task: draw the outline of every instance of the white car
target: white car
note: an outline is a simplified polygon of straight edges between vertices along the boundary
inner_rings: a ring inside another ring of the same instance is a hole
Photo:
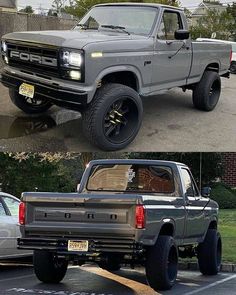
[[[18,221],[18,209],[20,200],[9,194],[4,193],[0,191],[0,259],[11,258],[16,258],[33,255],[31,251],[23,251],[17,249],[17,238],[20,237],[20,233]]]
[[[216,42],[228,44],[231,44],[232,46],[232,58],[230,68],[231,73],[236,74],[236,42],[223,40],[207,38],[197,38],[197,41],[207,41],[212,42],[210,41]]]

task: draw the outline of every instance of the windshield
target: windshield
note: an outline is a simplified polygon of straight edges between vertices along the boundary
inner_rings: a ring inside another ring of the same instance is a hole
[[[175,189],[174,188],[174,183],[173,176],[171,168],[165,166],[143,165],[136,165],[117,164],[115,165],[96,165],[92,167],[90,175],[87,184],[87,191],[105,191],[118,192],[163,193],[173,193]]]
[[[107,30],[108,28],[101,27],[104,25],[109,25],[117,27],[123,27],[128,33],[133,34],[148,35],[151,33],[157,14],[157,9],[152,7],[118,6],[101,6],[99,7],[94,7],[86,14],[75,28],[76,29],[82,29]],[[117,31],[120,30],[116,27]]]

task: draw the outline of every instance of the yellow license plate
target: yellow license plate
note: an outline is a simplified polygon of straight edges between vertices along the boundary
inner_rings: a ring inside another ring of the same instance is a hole
[[[88,241],[77,241],[69,240],[68,243],[68,251],[74,251],[87,252],[88,250]]]
[[[35,87],[32,85],[24,83],[22,83],[19,88],[19,94],[27,97],[32,98],[34,97]]]

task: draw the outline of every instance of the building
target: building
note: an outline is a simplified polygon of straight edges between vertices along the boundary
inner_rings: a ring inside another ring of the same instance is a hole
[[[223,160],[222,158],[224,173],[222,177],[222,182],[223,182],[230,187],[235,188],[236,188],[236,153],[232,153],[228,152],[230,153],[224,153],[223,156]]]
[[[0,0],[0,12],[17,12],[17,0]]]
[[[222,5],[219,1],[202,1],[198,6],[192,13],[191,18],[191,25],[196,25],[199,18],[206,15],[208,11],[208,10],[212,9],[213,10],[217,10],[218,12],[222,12],[226,10],[226,7]]]

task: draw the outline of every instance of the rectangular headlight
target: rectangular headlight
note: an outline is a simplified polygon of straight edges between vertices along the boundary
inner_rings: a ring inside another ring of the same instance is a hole
[[[62,66],[68,67],[73,66],[71,67],[76,67],[80,68],[83,62],[83,58],[81,53],[80,52],[76,52],[68,50],[63,50],[61,53],[61,62]]]

